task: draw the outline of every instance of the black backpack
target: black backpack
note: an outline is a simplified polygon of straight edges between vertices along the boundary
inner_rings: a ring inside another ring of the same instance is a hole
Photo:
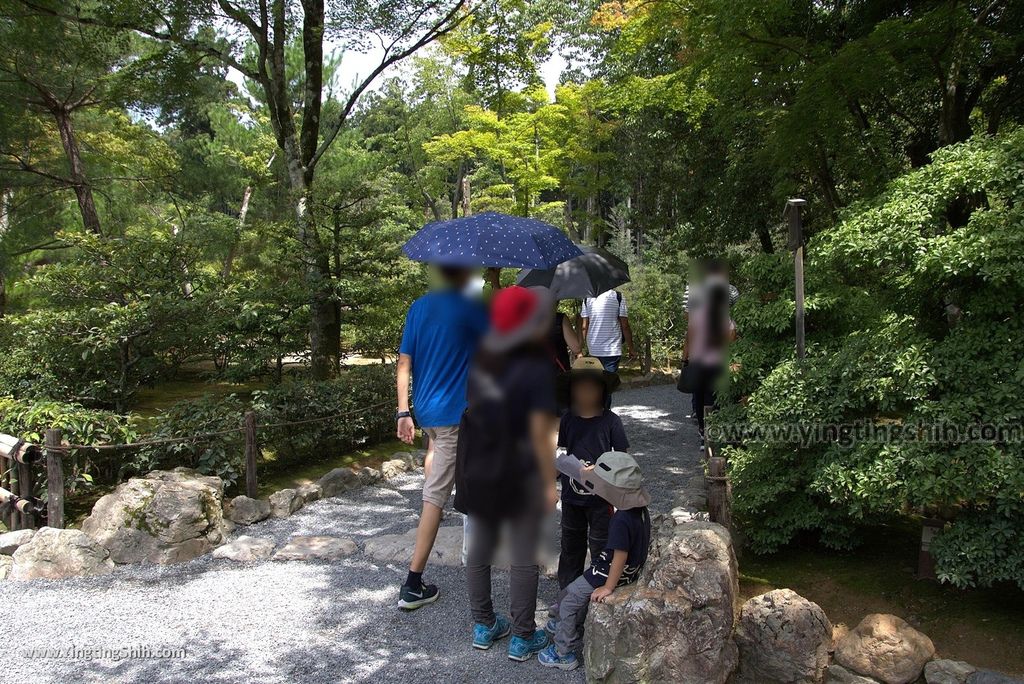
[[[468,405],[461,418],[456,461],[456,492],[454,506],[459,512],[493,520],[512,517],[526,508],[528,489],[537,470],[527,426],[511,426],[508,389],[514,385],[518,371],[514,365],[505,372],[493,373],[476,366],[470,373],[467,396]]]

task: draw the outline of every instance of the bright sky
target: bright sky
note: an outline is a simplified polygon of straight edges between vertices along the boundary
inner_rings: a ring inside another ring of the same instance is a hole
[[[339,77],[343,92],[351,89],[352,85],[367,75],[379,64],[381,53],[379,50],[366,53],[347,53],[342,60]],[[552,99],[561,74],[567,64],[560,54],[555,53],[541,68],[541,73],[549,94]],[[380,86],[388,77],[400,72],[412,63],[412,58],[408,58],[379,76],[369,90],[373,90]],[[240,74],[232,69],[229,73],[228,79],[241,87],[243,80]]]

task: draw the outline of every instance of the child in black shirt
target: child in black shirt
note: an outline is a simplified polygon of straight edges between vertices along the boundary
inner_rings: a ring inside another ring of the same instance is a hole
[[[560,392],[570,409],[561,419],[557,445],[589,466],[602,454],[611,450],[623,452],[628,451],[629,445],[621,420],[614,412],[605,408],[606,400],[619,384],[618,375],[605,371],[598,358],[582,357],[574,362],[570,371],[560,378]],[[561,549],[558,566],[559,589],[563,589],[584,572],[588,545],[593,559],[603,550],[607,541],[612,510],[609,503],[589,492],[578,482],[563,474],[561,478]]]

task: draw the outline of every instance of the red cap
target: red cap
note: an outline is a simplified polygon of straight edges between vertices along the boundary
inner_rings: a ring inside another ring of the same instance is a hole
[[[491,308],[491,319],[492,327],[499,333],[506,334],[515,330],[527,322],[537,309],[539,302],[539,298],[536,292],[524,287],[516,285],[501,289],[493,298]]]

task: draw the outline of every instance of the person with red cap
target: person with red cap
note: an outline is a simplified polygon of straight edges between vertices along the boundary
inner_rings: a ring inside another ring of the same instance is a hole
[[[468,404],[460,424],[456,471],[455,509],[468,515],[471,525],[466,573],[474,626],[472,647],[486,651],[499,639],[512,634],[507,656],[514,661],[527,661],[549,643],[545,630],[537,628],[535,617],[539,575],[538,553],[542,519],[558,503],[554,465],[556,410],[555,382],[545,342],[553,318],[553,299],[547,288],[526,288],[515,286],[498,291],[492,302],[490,331],[483,338],[481,350],[470,372],[467,395]],[[510,554],[510,619],[495,612],[491,595],[491,569],[501,530],[507,531]]]

